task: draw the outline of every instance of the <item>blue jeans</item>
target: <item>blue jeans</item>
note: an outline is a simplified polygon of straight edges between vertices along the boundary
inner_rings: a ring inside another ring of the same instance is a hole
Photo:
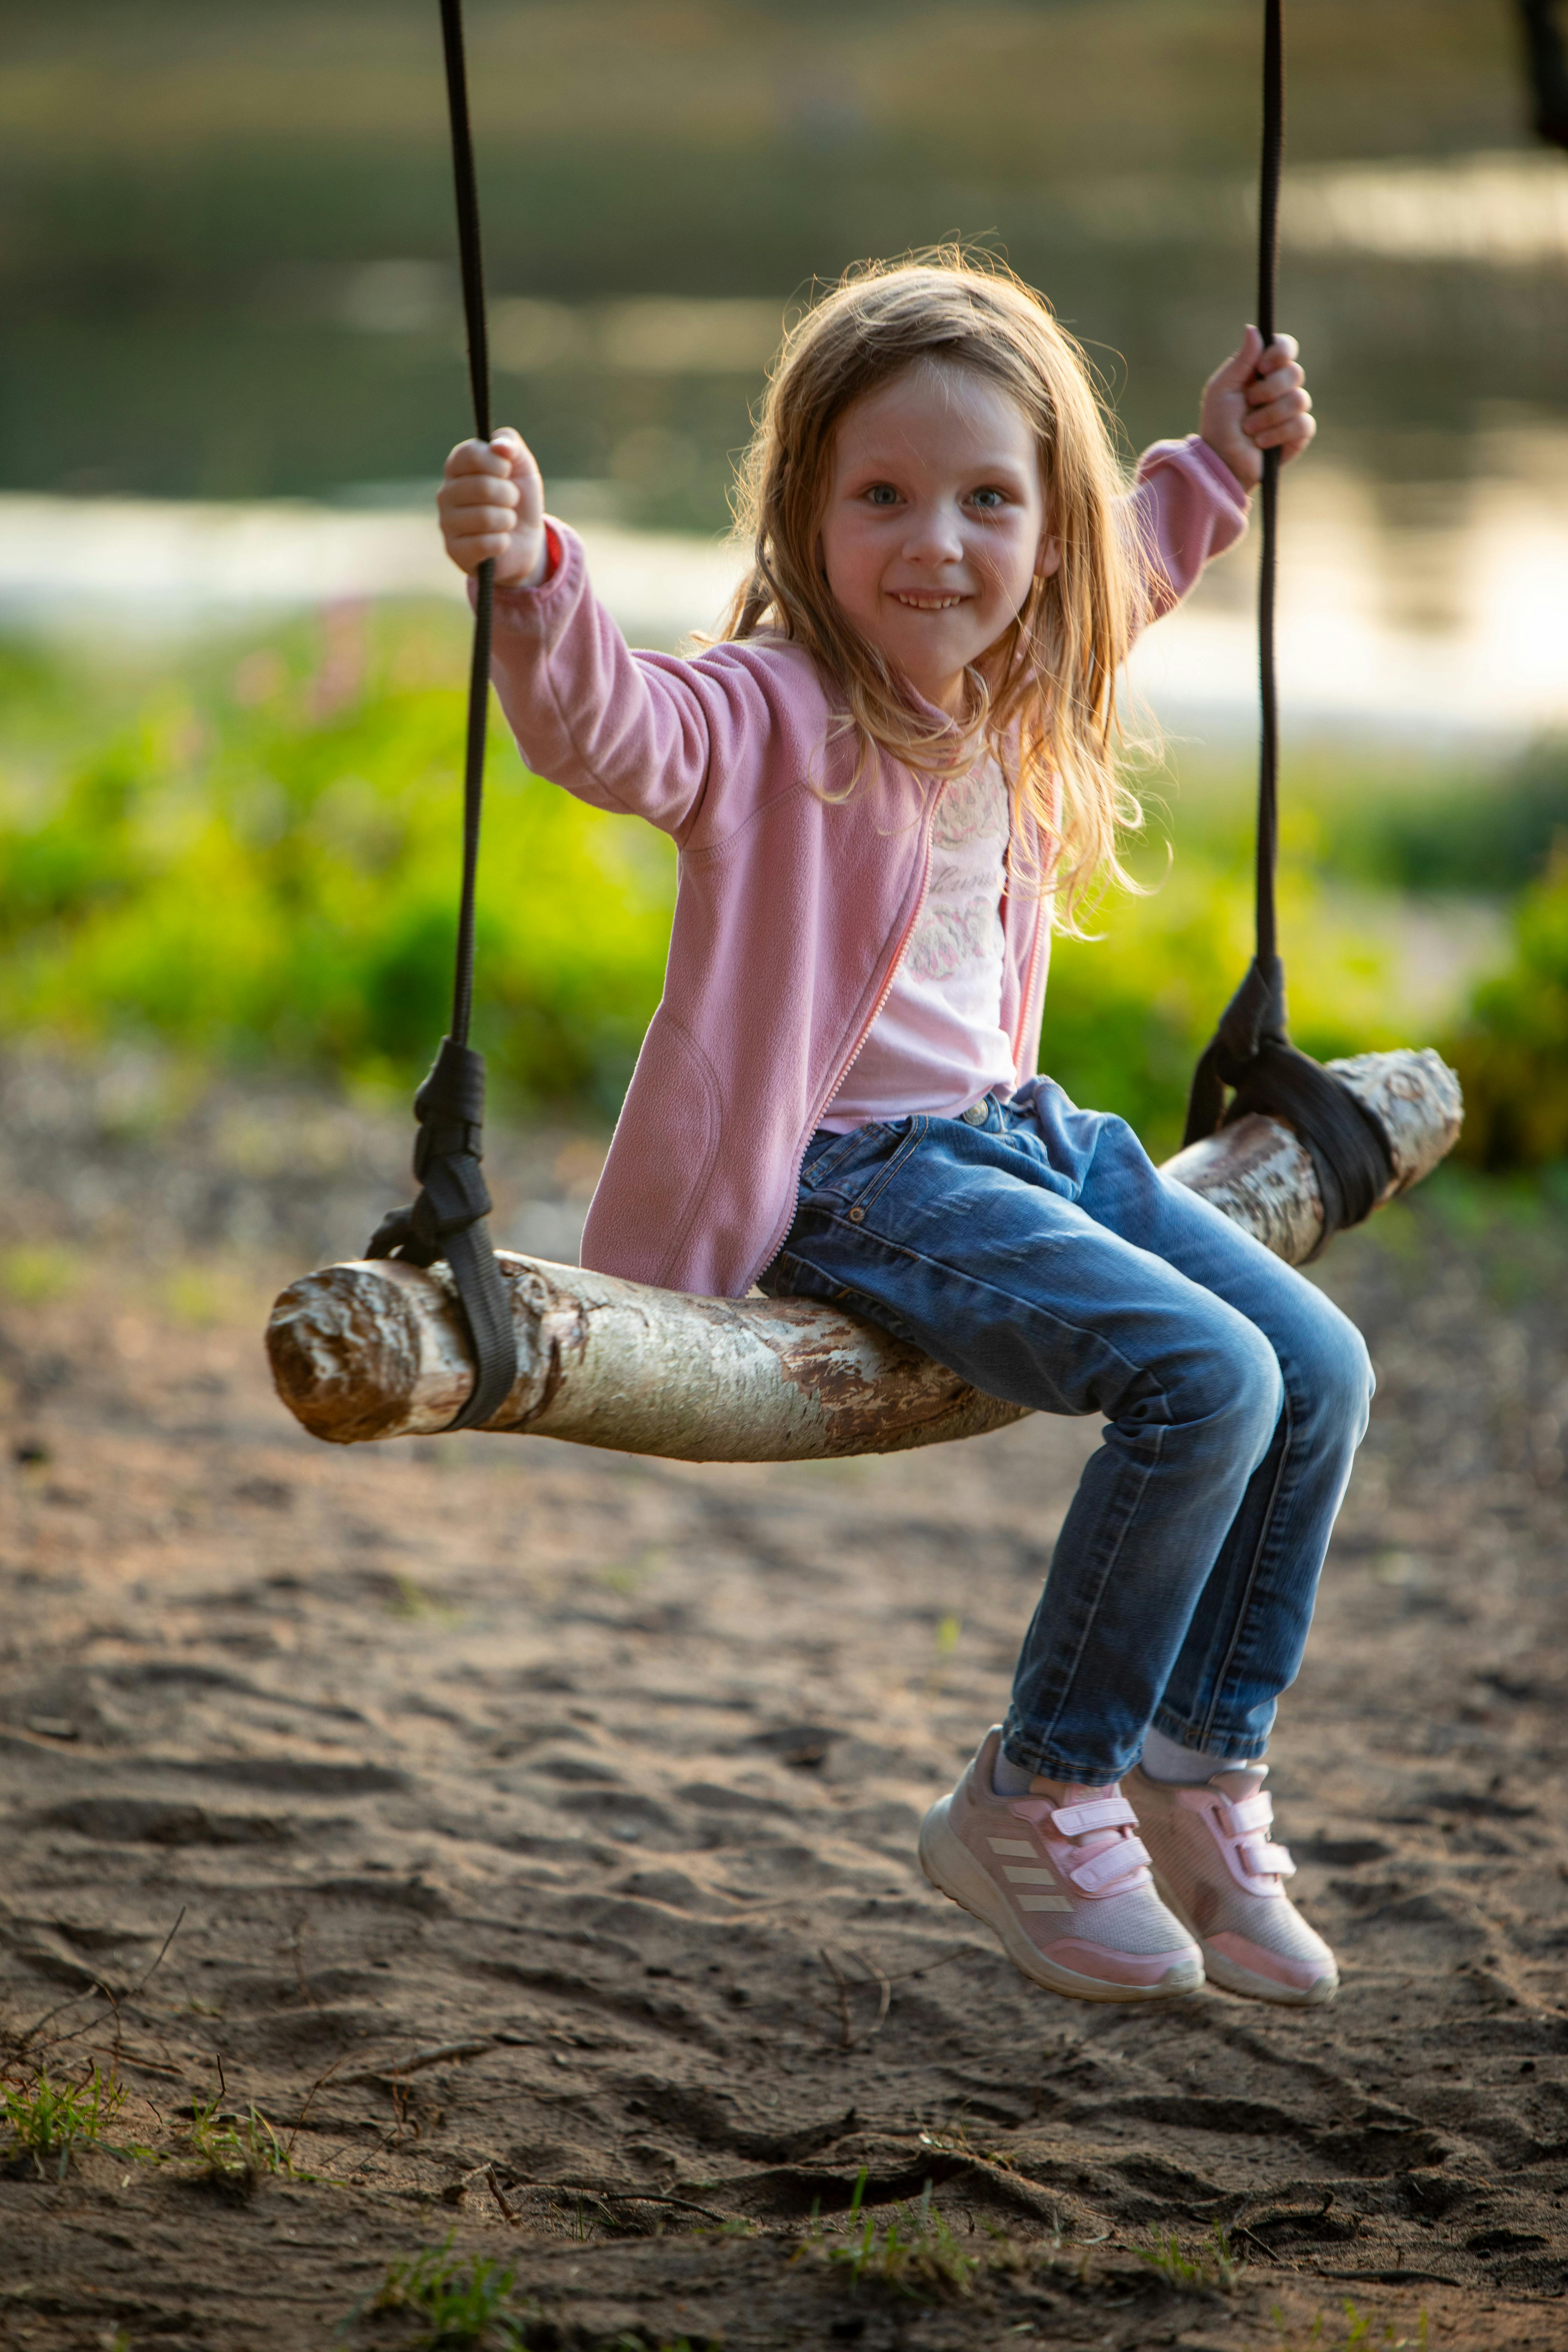
[[[1055,1082],[1039,1078],[958,1118],[920,1115],[811,1139],[794,1224],[762,1287],[839,1303],[919,1347],[986,1392],[1046,1412],[1105,1415],[1104,1439],[1082,1475],[1019,1658],[1003,1741],[1012,1762],[1053,1778],[1103,1784],[1131,1768],[1151,1723],[1181,1745],[1239,1759],[1264,1753],[1279,1695],[1298,1674],[1328,1539],[1368,1417],[1372,1369],[1359,1332],[1319,1290],[1193,1193],[1162,1177],[1122,1120],[1075,1109]]]

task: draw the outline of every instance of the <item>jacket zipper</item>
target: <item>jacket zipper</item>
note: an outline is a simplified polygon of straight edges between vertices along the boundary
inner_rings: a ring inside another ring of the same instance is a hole
[[[848,1056],[839,1070],[813,1125],[820,1124],[820,1116],[841,1090],[891,992],[914,928],[922,910],[929,889],[931,857],[931,834],[928,830],[925,842],[922,879],[915,906],[901,935],[877,1001],[860,1031]]]
[[[1019,1071],[1019,1058],[1025,1026],[1027,1022],[1035,976],[1039,959],[1042,930],[1045,919],[1045,903],[1043,899],[1036,901],[1035,927],[1029,960],[1020,1002],[1018,1022],[1012,1043],[1015,1068],[1015,1087],[1023,1082]]]

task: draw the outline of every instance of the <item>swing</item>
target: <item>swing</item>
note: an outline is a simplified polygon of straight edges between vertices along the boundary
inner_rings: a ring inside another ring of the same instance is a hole
[[[889,1452],[978,1434],[1022,1418],[1026,1410],[982,1393],[911,1347],[844,1313],[802,1298],[700,1298],[493,1249],[480,1160],[485,1085],[483,1057],[468,1043],[473,994],[474,914],[489,667],[494,562],[479,567],[466,745],[462,874],[451,1028],[415,1099],[416,1199],[383,1220],[363,1260],[331,1265],[291,1284],[276,1301],[267,1331],[268,1353],[279,1397],[310,1433],[340,1444],[465,1428],[543,1435],[623,1451],[695,1460],[773,1461]],[[1279,451],[1265,452],[1258,612],[1261,708],[1255,955],[1194,1073],[1183,1149],[1164,1168],[1293,1265],[1430,1171],[1457,1140],[1462,1110],[1457,1080],[1434,1051],[1401,1050],[1320,1066],[1289,1044],[1273,903],[1278,829],[1278,714],[1274,654]],[[458,0],[440,0],[476,436],[490,438],[489,376],[477,196]],[[1283,110],[1282,0],[1266,0],[1258,325],[1267,346],[1273,334]]]

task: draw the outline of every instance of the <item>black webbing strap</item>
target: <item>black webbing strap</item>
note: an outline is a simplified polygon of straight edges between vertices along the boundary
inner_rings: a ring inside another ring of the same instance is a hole
[[[1260,731],[1256,858],[1256,949],[1253,961],[1198,1062],[1191,1087],[1184,1144],[1194,1143],[1249,1111],[1282,1118],[1296,1130],[1316,1170],[1324,1213],[1324,1236],[1365,1219],[1390,1181],[1394,1163],[1381,1123],[1333,1075],[1289,1043],[1284,971],[1277,948],[1275,879],[1278,853],[1279,722],[1275,647],[1279,450],[1265,450],[1261,494],[1262,541],[1258,591]],[[1264,87],[1257,323],[1266,349],[1275,335],[1279,208],[1284,136],[1283,0],[1265,0]]]
[[[418,1125],[413,1171],[420,1188],[414,1203],[385,1217],[367,1247],[367,1257],[395,1256],[424,1266],[444,1257],[453,1276],[474,1350],[477,1377],[472,1393],[448,1426],[452,1430],[482,1423],[502,1404],[516,1378],[517,1356],[510,1301],[486,1227],[491,1203],[481,1171],[485,1078],[483,1056],[468,1044],[472,1008],[477,867],[479,844],[490,659],[493,562],[479,567],[466,740],[462,873],[450,1031],[413,1104]],[[477,437],[490,437],[488,352],[476,176],[468,102],[460,0],[440,0],[469,371]]]

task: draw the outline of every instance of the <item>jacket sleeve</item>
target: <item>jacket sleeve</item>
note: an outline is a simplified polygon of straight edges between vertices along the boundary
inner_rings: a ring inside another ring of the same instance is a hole
[[[503,588],[495,593],[491,673],[500,701],[529,767],[585,801],[609,811],[638,814],[683,841],[698,821],[713,778],[738,781],[758,763],[773,719],[764,681],[745,660],[695,662],[632,650],[589,585],[582,543],[569,528],[552,520],[553,569],[538,588]]]
[[[1188,594],[1207,562],[1234,545],[1247,531],[1249,496],[1224,461],[1195,435],[1154,444],[1142,456],[1129,508],[1148,583],[1144,624],[1160,618]]]

